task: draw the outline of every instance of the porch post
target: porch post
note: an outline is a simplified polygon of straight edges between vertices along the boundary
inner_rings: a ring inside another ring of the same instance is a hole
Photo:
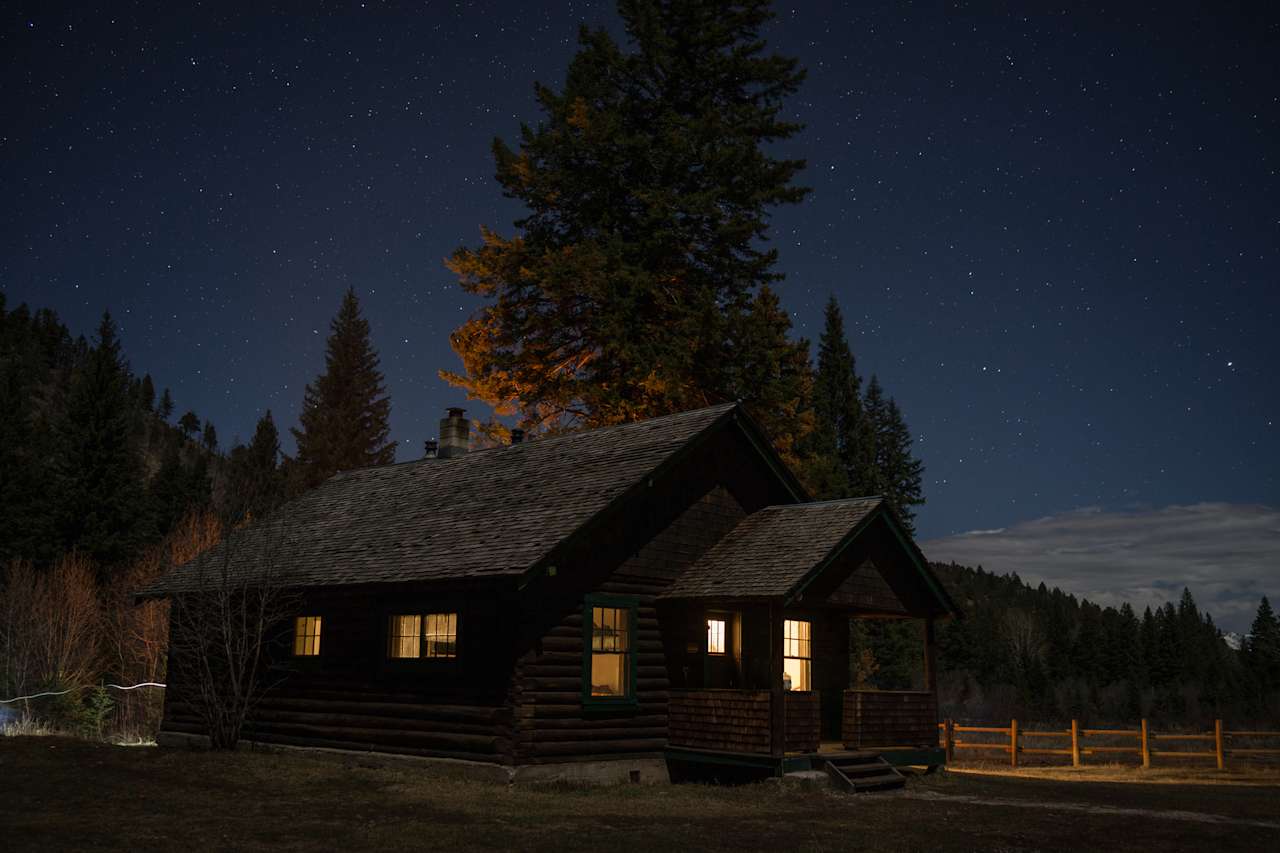
[[[924,642],[924,669],[926,689],[936,697],[937,689],[935,640],[935,624],[934,619],[931,615],[924,620],[923,638]]]
[[[781,759],[785,757],[785,695],[783,689],[783,661],[784,653],[782,608],[779,602],[771,601],[768,608],[770,647],[769,670],[770,698],[770,757]],[[777,772],[782,773],[781,761]]]
[[[924,664],[925,686],[930,695],[934,715],[937,716],[939,712],[937,692],[937,679],[935,631],[935,622],[933,616],[928,616],[924,621],[923,633],[924,643]]]

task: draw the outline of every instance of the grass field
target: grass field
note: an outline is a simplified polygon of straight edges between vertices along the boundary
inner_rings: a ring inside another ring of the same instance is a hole
[[[503,786],[430,776],[417,767],[365,767],[295,754],[253,753],[220,754],[109,745],[52,737],[0,737],[0,846],[7,850],[122,850],[182,848],[188,850],[458,850],[462,849],[571,850],[999,850],[1257,850],[1270,848],[1280,829],[1280,788],[1254,784],[1168,784],[952,773],[910,778],[906,791],[855,796],[769,783],[730,788],[691,785],[600,788]]]

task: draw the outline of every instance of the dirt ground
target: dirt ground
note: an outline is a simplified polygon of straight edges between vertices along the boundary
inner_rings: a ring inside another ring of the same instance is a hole
[[[1267,776],[1202,784],[1035,777],[950,772],[910,778],[906,791],[857,795],[768,783],[742,786],[510,787],[430,775],[419,767],[375,768],[294,754],[255,753],[215,754],[142,747],[120,747],[53,737],[0,737],[0,846],[6,850],[419,850],[838,850],[1269,850],[1280,831],[1280,788]]]

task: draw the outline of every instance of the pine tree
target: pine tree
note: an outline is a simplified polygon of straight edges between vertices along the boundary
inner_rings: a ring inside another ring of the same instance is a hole
[[[149,412],[153,411],[155,404],[155,391],[153,381],[150,374],[145,374],[141,381],[140,388],[140,402],[145,411]]]
[[[210,421],[206,420],[201,430],[202,440],[202,444],[205,449],[211,453],[216,453],[218,449],[218,440],[216,430],[214,426]]]
[[[881,453],[882,478],[887,485],[885,496],[909,532],[914,533],[915,508],[926,503],[923,493],[923,463],[915,458],[913,452],[914,442],[897,402],[891,398],[887,406],[887,420],[877,446]]]
[[[133,555],[147,534],[143,512],[143,470],[134,439],[135,412],[129,390],[129,377],[112,318],[105,312],[98,330],[98,340],[76,374],[69,392],[66,409],[56,428],[58,446],[55,468],[55,485],[63,543],[87,553],[98,565],[113,566]]]
[[[874,461],[869,476],[860,484],[865,494],[875,494],[883,496],[910,532],[914,532],[915,507],[922,505],[925,501],[923,494],[923,465],[912,453],[913,441],[900,409],[892,398],[886,398],[877,377],[872,375],[863,402],[863,411],[868,425],[869,455]]]
[[[845,336],[844,322],[836,298],[831,295],[824,311],[824,329],[819,340],[817,367],[814,380],[813,407],[816,422],[809,439],[809,448],[816,474],[812,475],[814,496],[827,499],[852,496],[854,490],[852,486],[869,466],[870,460],[861,459],[867,448],[862,440],[866,425],[861,406],[861,380],[856,371],[854,357]]]
[[[252,440],[248,446],[241,445],[233,448],[229,458],[228,488],[224,513],[232,522],[238,522],[246,517],[259,518],[269,513],[284,499],[285,479],[279,464],[280,456],[279,436],[269,409],[258,422]]]
[[[493,147],[499,185],[529,210],[509,238],[485,229],[482,246],[457,249],[449,263],[464,288],[487,303],[451,336],[464,370],[440,375],[503,413],[519,412],[520,426],[533,431],[626,422],[737,398],[750,365],[788,360],[786,347],[761,354],[742,344],[752,327],[771,325],[769,300],[760,289],[775,279],[776,252],[763,248],[769,207],[799,201],[807,191],[791,183],[804,163],[772,157],[767,148],[800,130],[782,117],[783,102],[803,79],[794,60],[766,53],[758,31],[773,17],[765,0],[674,2],[670,0],[619,0],[619,11],[632,48],[624,49],[604,30],[583,30],[562,91],[535,86],[542,122],[522,128],[517,151],[498,139]],[[795,385],[790,367],[752,377],[754,384]],[[785,390],[760,389],[757,400],[782,401],[778,419],[797,405]]]
[[[1272,691],[1280,688],[1280,624],[1267,597],[1263,595],[1243,650],[1245,662],[1260,693],[1264,696]]]
[[[175,407],[169,389],[165,388],[162,393],[157,412],[162,421],[168,422],[173,413]]]
[[[200,430],[200,420],[194,411],[188,411],[179,419],[178,426],[184,436],[190,439]]]
[[[191,478],[182,460],[180,442],[175,436],[169,435],[164,442],[160,465],[149,486],[148,502],[150,508],[153,530],[162,533],[169,530],[188,512]]]
[[[873,374],[868,382],[867,389],[862,401],[863,412],[866,425],[863,437],[865,444],[863,452],[871,463],[851,487],[862,494],[887,496],[890,489],[885,462],[887,455],[885,447],[888,416],[888,403],[877,376]]]
[[[729,397],[741,401],[772,439],[781,456],[794,468],[804,468],[805,451],[799,438],[812,431],[814,414],[808,403],[812,393],[813,377],[808,358],[809,344],[803,339],[793,342],[788,338],[792,323],[772,289],[766,285],[760,288],[749,311],[741,317],[733,339],[739,355],[734,375],[728,379]]]
[[[296,460],[297,485],[300,490],[313,487],[339,471],[392,462],[395,457],[395,444],[388,441],[390,400],[385,391],[377,354],[371,345],[369,323],[362,317],[354,289],[348,289],[332,325],[327,342],[324,373],[305,388],[300,429],[292,429],[298,448]]]
[[[4,309],[4,295],[0,292],[0,570],[16,557],[46,560],[56,552],[56,536],[52,529],[48,461],[54,455],[49,443],[49,431],[40,427],[34,400],[41,384],[49,380],[48,353],[42,345],[38,323],[24,304],[7,313]]]

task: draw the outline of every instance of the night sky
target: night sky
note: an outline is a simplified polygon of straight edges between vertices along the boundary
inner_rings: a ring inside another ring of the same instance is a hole
[[[784,299],[799,334],[816,338],[827,294],[839,297],[862,373],[876,373],[903,407],[928,470],[919,532],[931,557],[981,563],[1091,594],[1161,601],[1187,580],[1227,626],[1243,626],[1260,590],[1280,595],[1280,283],[1280,110],[1276,66],[1280,37],[1276,16],[1166,3],[1081,9],[1078,4],[802,4],[783,5],[767,36],[774,49],[800,58],[810,75],[790,109],[808,128],[780,152],[807,158],[810,199],[773,217]],[[446,337],[478,303],[462,293],[441,260],[488,224],[507,234],[519,210],[493,182],[489,142],[537,119],[531,81],[561,84],[579,22],[619,29],[610,3],[327,4],[303,14],[119,3],[83,10],[42,2],[8,7],[1,22],[0,288],[11,302],[54,308],[74,332],[90,334],[104,307],[118,317],[130,363],[218,428],[225,447],[270,407],[282,427],[296,424],[304,384],[321,371],[324,336],[345,287],[357,288],[383,360],[400,460],[418,457],[445,406],[464,402],[435,372],[459,366]],[[1153,562],[1144,542],[1203,527],[1200,537]],[[1126,552],[1142,552],[1124,581],[1111,573]]]

